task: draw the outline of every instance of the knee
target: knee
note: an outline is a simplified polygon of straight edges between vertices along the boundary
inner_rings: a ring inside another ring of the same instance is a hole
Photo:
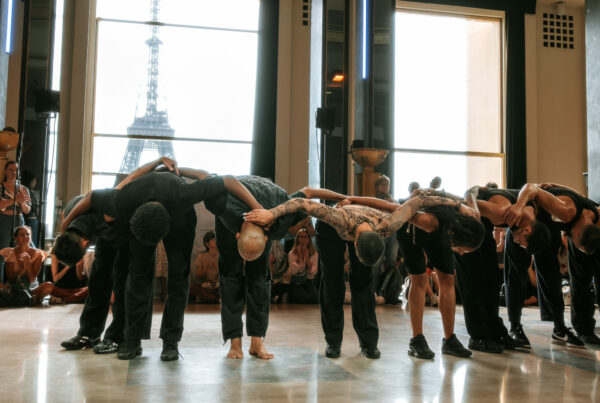
[[[450,287],[454,288],[454,275],[440,272],[438,272],[438,280],[440,284],[440,287],[444,287],[446,288]]]
[[[421,274],[412,274],[410,275],[411,283],[411,288],[418,289],[425,289],[427,285],[427,276],[426,272]]]

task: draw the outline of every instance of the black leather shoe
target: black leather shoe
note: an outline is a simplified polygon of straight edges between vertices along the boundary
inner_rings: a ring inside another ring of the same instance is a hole
[[[161,361],[171,361],[178,360],[179,356],[178,345],[178,341],[173,341],[163,340],[163,348],[160,357]]]
[[[78,335],[70,339],[63,341],[61,344],[62,347],[68,350],[80,350],[86,348],[91,348],[100,342],[100,338],[91,338],[87,336],[82,336]]]
[[[118,351],[119,344],[109,339],[104,339],[98,344],[93,348],[93,352],[97,354],[110,354],[114,353]]]
[[[376,359],[380,358],[381,354],[377,347],[361,347],[361,354],[366,357],[372,359]]]
[[[522,325],[516,325],[510,330],[509,335],[509,336],[513,338],[518,345],[519,347],[528,349],[532,348],[529,340],[525,334],[523,330]]]
[[[118,350],[117,357],[121,360],[129,360],[133,359],[142,354],[143,350],[141,344],[141,340],[134,340],[130,341],[126,341],[120,344]]]
[[[325,356],[329,358],[339,358],[341,354],[341,343],[328,343],[325,352]]]

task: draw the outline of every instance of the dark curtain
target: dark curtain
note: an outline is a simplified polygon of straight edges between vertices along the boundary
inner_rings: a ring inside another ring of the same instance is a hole
[[[268,178],[275,179],[275,155],[276,133],[277,87],[278,39],[279,5],[279,0],[261,0],[259,11],[259,23],[257,69],[253,134],[253,142],[251,164],[251,174]]]
[[[524,14],[520,12],[506,12],[507,40],[507,81],[506,104],[506,166],[507,176],[506,180],[508,188],[520,188],[527,180],[526,163],[526,117],[525,94],[525,75]]]

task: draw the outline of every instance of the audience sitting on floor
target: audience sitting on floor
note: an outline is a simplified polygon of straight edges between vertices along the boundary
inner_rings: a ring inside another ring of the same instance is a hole
[[[203,243],[206,249],[203,253],[199,253],[194,263],[196,280],[190,286],[190,295],[194,297],[196,302],[209,303],[215,303],[219,301],[219,284],[218,261],[219,256],[217,246],[215,232],[211,230],[206,233],[203,238]]]
[[[51,295],[50,303],[61,303],[65,302],[76,303],[83,302],[88,294],[88,278],[84,270],[84,259],[80,260],[75,266],[67,266],[59,262],[55,255],[51,255],[52,282],[41,283],[39,287],[40,291],[35,291],[40,294]]]
[[[318,285],[316,284],[315,277],[318,272],[319,263],[318,254],[306,229],[300,229],[297,233],[292,250],[288,254],[288,264],[289,262],[288,274],[290,281],[288,293],[289,302],[294,303],[318,303]]]

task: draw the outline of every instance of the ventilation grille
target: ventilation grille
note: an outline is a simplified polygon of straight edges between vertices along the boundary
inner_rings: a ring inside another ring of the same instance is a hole
[[[311,15],[310,6],[311,4],[311,0],[303,0],[302,3],[302,25],[305,26],[310,26]]]
[[[574,17],[571,15],[563,15],[548,13],[543,13],[542,24],[542,41],[544,47],[564,49],[574,49],[575,45],[574,26]]]

